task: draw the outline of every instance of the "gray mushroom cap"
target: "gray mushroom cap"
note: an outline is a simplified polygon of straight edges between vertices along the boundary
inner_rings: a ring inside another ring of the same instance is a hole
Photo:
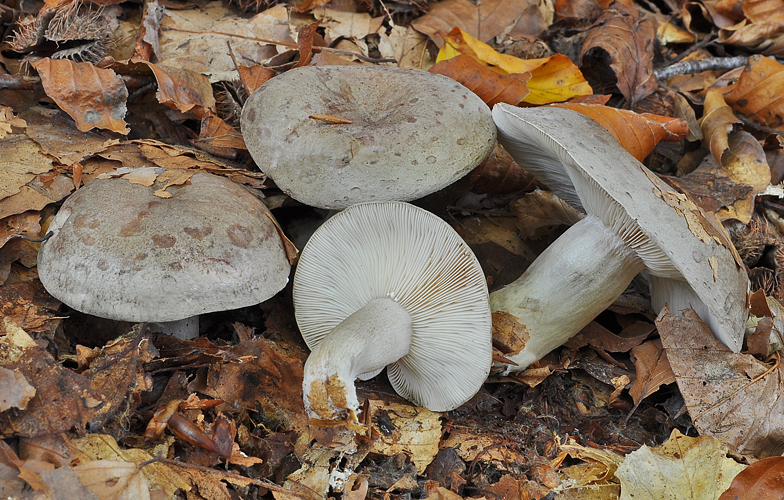
[[[482,100],[462,85],[447,77],[423,71],[380,66],[310,66],[291,70],[266,82],[248,100],[243,109],[241,125],[245,142],[256,163],[285,192],[300,202],[321,208],[342,209],[356,203],[368,201],[407,201],[417,199],[448,186],[472,170],[490,154],[495,142],[495,128],[489,108]],[[308,117],[314,115],[328,115],[350,120],[351,124],[331,124]]]
[[[42,245],[38,255],[38,272],[43,285],[52,296],[84,313],[115,320],[147,322],[170,322],[205,313],[249,306],[267,300],[287,284],[290,267],[280,236],[268,210],[250,191],[222,177],[199,172],[190,178],[191,184],[167,188],[173,196],[167,200],[152,194],[163,185],[142,186],[120,178],[94,180],[68,197],[49,227],[54,235]]]
[[[721,226],[684,195],[676,191],[636,160],[603,128],[590,118],[571,110],[549,107],[523,109],[498,103],[492,111],[498,129],[499,141],[518,163],[537,177],[568,203],[600,218],[609,227],[618,228],[620,234],[637,253],[653,278],[652,296],[655,308],[660,309],[667,301],[674,312],[692,306],[723,343],[736,352],[741,349],[748,310],[748,277],[726,233]]]

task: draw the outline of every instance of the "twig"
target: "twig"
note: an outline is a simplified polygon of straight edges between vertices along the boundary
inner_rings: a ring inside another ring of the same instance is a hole
[[[728,70],[743,66],[748,63],[748,57],[744,56],[737,56],[724,58],[720,57],[714,57],[691,61],[683,61],[655,70],[654,73],[658,80],[665,80],[674,76],[678,75],[699,73],[704,71],[715,70]]]

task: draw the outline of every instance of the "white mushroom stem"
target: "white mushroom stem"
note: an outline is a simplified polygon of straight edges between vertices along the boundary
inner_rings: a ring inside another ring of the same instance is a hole
[[[490,305],[493,313],[508,313],[530,336],[521,352],[509,357],[516,365],[507,366],[507,371],[520,371],[570,339],[620,296],[635,276],[645,268],[643,261],[631,247],[611,228],[594,215],[589,215],[565,232],[539,256],[518,280],[490,294]]]
[[[411,315],[392,298],[379,298],[371,301],[336,326],[312,351],[304,366],[303,391],[305,407],[311,418],[326,421],[342,421],[351,420],[356,424],[359,407],[354,381],[358,376],[378,371],[408,354],[413,332]]]
[[[199,335],[199,318],[198,315],[176,321],[164,322],[157,322],[149,323],[151,331],[171,335],[181,340],[191,340],[197,338]]]

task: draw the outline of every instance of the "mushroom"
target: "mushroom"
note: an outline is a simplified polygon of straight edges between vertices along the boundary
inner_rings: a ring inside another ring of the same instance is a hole
[[[482,100],[462,85],[447,77],[424,71],[381,66],[310,66],[293,69],[266,82],[246,101],[241,118],[241,126],[245,143],[256,162],[284,192],[302,203],[320,208],[341,209],[358,202],[391,200],[410,201],[444,188],[468,173],[491,153],[495,142],[495,129],[490,110]]]
[[[152,193],[163,185],[143,186],[121,178],[97,179],[70,195],[50,224],[51,237],[43,243],[38,255],[38,272],[42,283],[51,295],[78,311],[113,320],[141,322],[162,322],[164,330],[181,338],[198,337],[198,314],[255,305],[271,297],[287,284],[290,268],[276,224],[264,204],[247,189],[225,178],[205,173],[195,173],[187,185],[168,187],[171,198],[159,198]]]
[[[484,274],[472,251],[450,226],[431,213],[403,202],[371,202],[355,205],[333,216],[316,231],[302,251],[294,278],[293,295],[296,321],[311,353],[304,367],[303,394],[308,415],[317,421],[343,421],[350,425],[358,425],[359,404],[354,383],[356,378],[367,380],[386,368],[391,384],[400,395],[417,405],[436,411],[448,411],[470,399],[480,388],[492,365],[492,325]]]
[[[503,324],[528,337],[523,350],[509,357],[517,366],[507,366],[507,371],[522,370],[576,334],[619,296],[637,274],[644,271],[650,275],[653,307],[658,311],[668,302],[671,311],[678,312],[691,307],[708,323],[717,338],[736,353],[740,350],[748,311],[748,277],[724,229],[685,196],[675,191],[624,150],[609,133],[590,118],[570,110],[549,107],[524,109],[498,103],[492,110],[500,142],[520,166],[528,170],[566,202],[585,211],[588,215],[569,229],[542,253],[517,281],[489,294],[496,325]]]

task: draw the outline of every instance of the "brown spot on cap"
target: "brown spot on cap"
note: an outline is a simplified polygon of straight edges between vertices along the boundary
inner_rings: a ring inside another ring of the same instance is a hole
[[[153,235],[152,238],[154,244],[159,247],[166,248],[170,248],[174,246],[176,242],[176,238],[172,236],[168,235]]]
[[[227,229],[227,233],[230,239],[235,246],[247,249],[253,239],[253,235],[250,229],[246,227],[239,225],[233,225]]]
[[[206,226],[202,228],[186,227],[183,229],[185,233],[194,238],[200,240],[211,234],[213,230],[211,226]]]
[[[144,225],[141,219],[137,218],[122,227],[118,236],[125,237],[135,236],[141,233],[144,229]]]

